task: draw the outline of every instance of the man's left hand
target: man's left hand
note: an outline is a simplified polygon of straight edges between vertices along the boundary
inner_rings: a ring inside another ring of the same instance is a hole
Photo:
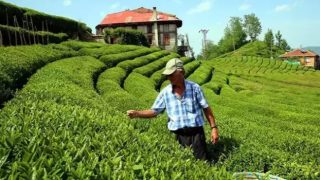
[[[211,141],[214,145],[215,144],[217,143],[219,138],[218,133],[218,129],[217,128],[213,128],[211,134]]]

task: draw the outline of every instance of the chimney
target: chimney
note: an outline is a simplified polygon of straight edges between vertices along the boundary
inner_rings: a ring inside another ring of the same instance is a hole
[[[158,20],[157,19],[157,14],[156,7],[153,7],[153,15],[151,20],[154,21]]]
[[[155,41],[155,45],[158,46],[158,25],[156,21],[158,20],[157,16],[157,12],[156,7],[153,7],[153,15],[151,21],[155,21],[154,24],[154,31]]]

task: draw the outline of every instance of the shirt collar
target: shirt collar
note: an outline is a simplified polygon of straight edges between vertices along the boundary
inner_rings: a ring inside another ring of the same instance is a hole
[[[185,92],[186,91],[190,89],[190,85],[186,79],[184,79],[185,88]],[[174,92],[172,84],[170,84],[170,89],[171,93],[175,94],[174,93]]]

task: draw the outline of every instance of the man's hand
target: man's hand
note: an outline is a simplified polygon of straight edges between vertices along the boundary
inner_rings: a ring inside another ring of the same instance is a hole
[[[128,112],[127,110],[127,114],[132,120],[132,118],[136,118],[138,114],[138,111],[134,110],[129,110]]]
[[[218,142],[219,137],[218,133],[218,129],[217,128],[213,128],[211,134],[211,141],[214,145],[215,144]]]

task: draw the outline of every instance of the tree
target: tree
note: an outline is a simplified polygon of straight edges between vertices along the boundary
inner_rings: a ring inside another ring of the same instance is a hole
[[[290,47],[285,39],[281,39],[281,49],[286,51],[290,51],[291,49],[291,47]]]
[[[256,17],[254,13],[247,15],[244,16],[244,23],[243,25],[246,33],[251,39],[251,41],[256,41],[259,34],[261,33],[262,29],[261,24],[259,18]]]
[[[277,43],[277,47],[280,49],[281,49],[281,45],[282,35],[279,30],[276,35],[275,33],[275,35]]]
[[[274,37],[273,33],[271,29],[267,29],[269,30],[266,32],[264,40],[268,47],[271,48],[273,46],[274,42]]]
[[[231,17],[230,22],[229,20],[230,25],[230,29],[227,29],[229,30],[225,32],[229,34],[227,34],[225,35],[229,38],[232,38],[233,44],[235,49],[237,49],[243,45],[244,45],[246,41],[247,35],[244,30],[242,23],[243,20],[239,17]]]

